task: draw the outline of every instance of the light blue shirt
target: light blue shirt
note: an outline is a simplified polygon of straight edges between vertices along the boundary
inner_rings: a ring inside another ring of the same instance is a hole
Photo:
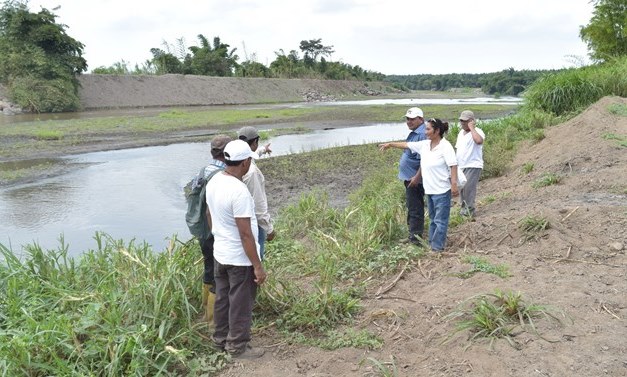
[[[223,170],[226,168],[226,164],[220,160],[212,159],[210,163],[205,169],[203,178],[208,178],[208,177],[213,171],[218,170]]]
[[[399,164],[399,171],[398,178],[403,181],[409,181],[417,172],[420,167],[420,155],[406,148],[401,156]],[[426,125],[423,123],[417,128],[409,133],[406,139],[407,142],[415,142],[427,139],[425,131]]]

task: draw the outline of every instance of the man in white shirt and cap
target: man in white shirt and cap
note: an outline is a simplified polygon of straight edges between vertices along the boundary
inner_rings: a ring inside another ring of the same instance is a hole
[[[215,330],[212,339],[216,347],[229,353],[232,357],[249,359],[262,357],[264,349],[250,347],[252,319],[252,312],[258,286],[264,283],[266,276],[259,253],[259,246],[257,242],[258,230],[253,199],[242,179],[249,169],[253,160],[258,157],[243,140],[233,140],[224,147],[225,170],[215,175],[206,185],[206,198],[209,214],[208,218],[214,238],[215,279],[216,297],[214,308],[214,316]]]
[[[460,115],[459,119],[462,129],[458,135],[455,147],[458,166],[463,172],[467,179],[465,186],[460,190],[461,206],[461,215],[474,218],[475,214],[475,201],[478,182],[484,165],[482,148],[485,137],[484,133],[480,128],[476,127],[476,120],[473,112],[469,110],[464,110]]]

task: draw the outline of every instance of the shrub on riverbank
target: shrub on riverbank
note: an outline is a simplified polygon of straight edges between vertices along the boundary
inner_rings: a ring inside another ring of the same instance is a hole
[[[525,93],[526,106],[531,109],[547,112],[560,116],[579,111],[595,102],[601,98],[610,95],[627,97],[627,56],[601,64],[576,69],[572,69],[544,76],[531,85]]]
[[[363,281],[374,275],[384,275],[394,270],[403,262],[414,259],[421,254],[421,250],[411,246],[404,248],[397,246],[397,242],[404,234],[404,208],[402,198],[404,191],[395,178],[393,167],[376,172],[354,195],[350,205],[343,209],[331,208],[324,194],[310,194],[303,196],[297,204],[288,207],[282,212],[277,225],[281,240],[268,244],[268,267],[272,272],[267,286],[261,291],[260,307],[266,316],[276,322],[278,328],[284,330],[318,333],[331,330],[338,324],[352,317],[358,307],[358,291],[363,288]]]

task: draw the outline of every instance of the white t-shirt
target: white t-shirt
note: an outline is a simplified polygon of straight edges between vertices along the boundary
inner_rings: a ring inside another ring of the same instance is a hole
[[[435,148],[431,151],[431,140],[425,140],[417,142],[408,142],[407,145],[409,149],[420,154],[421,158],[421,164],[420,166],[425,193],[429,195],[435,195],[445,193],[451,189],[450,170],[450,166],[458,165],[454,150],[449,141],[443,138]]]
[[[457,160],[460,168],[483,168],[483,154],[482,152],[483,144],[478,144],[474,142],[471,131],[467,132],[462,129],[458,135],[455,147],[457,151]],[[478,134],[485,140],[485,134],[481,129],[475,128]]]
[[[212,233],[214,237],[214,257],[220,264],[240,266],[252,266],[251,262],[244,251],[235,218],[251,218],[251,229],[255,242],[257,251],[259,255],[258,232],[257,220],[255,215],[253,199],[246,185],[238,179],[221,171],[215,175],[206,185],[206,199],[212,219]]]

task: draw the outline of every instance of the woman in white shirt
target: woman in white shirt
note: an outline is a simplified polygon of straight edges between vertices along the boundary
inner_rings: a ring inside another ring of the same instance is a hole
[[[409,149],[420,154],[421,158],[420,171],[427,200],[430,221],[429,232],[429,243],[432,251],[441,252],[445,248],[451,204],[451,196],[458,196],[457,177],[457,163],[455,151],[449,141],[444,138],[444,134],[448,131],[448,122],[444,122],[439,119],[429,119],[426,125],[426,135],[428,140],[413,142],[394,142],[379,144],[380,149],[385,150],[389,148]]]

